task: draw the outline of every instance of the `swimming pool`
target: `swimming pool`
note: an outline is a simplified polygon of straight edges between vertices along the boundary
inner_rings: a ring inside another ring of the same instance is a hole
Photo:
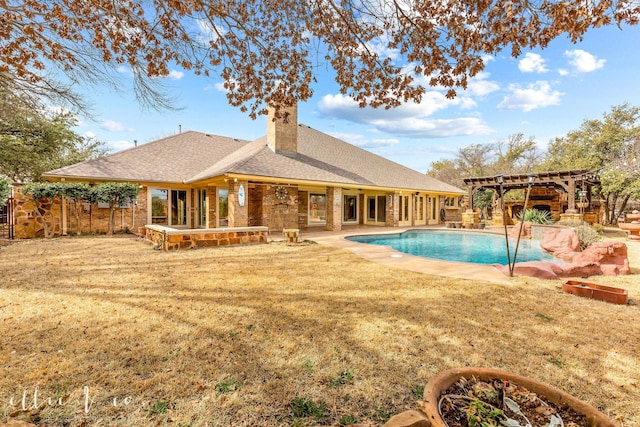
[[[505,239],[503,235],[456,231],[420,230],[411,230],[399,234],[351,236],[346,239],[356,242],[389,246],[398,251],[412,255],[449,261],[455,261],[485,264],[495,264],[508,265]],[[544,260],[542,261],[561,262],[542,250],[537,240],[522,239],[518,247],[517,262]],[[510,239],[509,244],[512,262],[517,239]]]

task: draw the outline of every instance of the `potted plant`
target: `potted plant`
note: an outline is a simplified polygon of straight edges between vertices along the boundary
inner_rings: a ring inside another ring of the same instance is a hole
[[[454,427],[495,426],[518,427],[558,427],[576,424],[594,427],[618,427],[620,426],[595,408],[561,390],[529,378],[499,370],[473,367],[443,371],[431,379],[425,387],[422,401],[418,402],[418,411],[406,411],[391,418],[385,427]]]

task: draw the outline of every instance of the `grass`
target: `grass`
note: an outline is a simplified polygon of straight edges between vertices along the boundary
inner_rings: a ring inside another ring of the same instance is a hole
[[[132,238],[120,236],[21,241],[0,248],[0,422],[15,419],[56,426],[101,425],[117,426],[148,425],[231,426],[344,425],[354,420],[367,425],[380,425],[392,415],[415,407],[422,386],[442,369],[473,365],[504,369],[551,384],[590,403],[627,427],[640,427],[640,321],[639,242],[628,242],[633,276],[590,278],[597,283],[628,288],[631,304],[619,306],[563,294],[560,282],[517,277],[507,284],[445,278],[403,271],[368,262],[349,252],[320,245],[290,246],[279,244],[164,253]]]

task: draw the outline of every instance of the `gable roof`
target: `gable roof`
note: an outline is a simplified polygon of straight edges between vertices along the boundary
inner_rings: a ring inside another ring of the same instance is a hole
[[[57,169],[43,174],[44,177],[56,178],[60,177],[81,178],[101,180],[134,181],[180,183],[185,181],[197,173],[207,168],[213,163],[231,154],[246,145],[249,141],[191,131],[182,133],[118,152],[98,159],[90,160]]]
[[[467,194],[464,191],[304,125],[298,125],[298,152],[292,156],[273,152],[267,145],[266,136],[252,142],[190,131],[156,141],[100,158],[65,167],[46,173],[44,177],[57,178],[65,177],[104,180],[119,180],[176,183],[194,183],[226,174],[250,175],[263,177],[267,179],[284,179],[332,183],[346,185],[434,191],[457,194]]]

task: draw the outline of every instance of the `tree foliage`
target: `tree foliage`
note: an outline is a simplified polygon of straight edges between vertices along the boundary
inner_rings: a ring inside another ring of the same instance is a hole
[[[64,197],[74,202],[78,233],[80,234],[80,203],[83,202],[93,203],[100,202],[108,203],[111,209],[109,227],[109,234],[115,233],[115,209],[121,206],[125,206],[135,200],[139,192],[138,187],[134,184],[129,183],[107,182],[92,186],[84,183],[68,182],[35,182],[26,184],[22,188],[23,194],[31,194],[35,201],[45,200],[51,203],[56,197]],[[34,206],[34,211],[37,216],[43,217],[52,213],[45,210],[43,215],[36,202]],[[45,228],[45,237],[51,236],[47,226],[47,222],[43,220],[43,224]]]
[[[500,174],[507,174],[528,173],[536,169],[539,165],[543,156],[537,148],[534,137],[525,138],[522,133],[508,136],[507,141],[500,140],[493,143],[481,144],[473,144],[459,149],[453,160],[442,160],[431,163],[431,167],[427,174],[457,187],[464,188],[464,179],[472,177],[489,176]]]
[[[49,112],[24,105],[10,92],[0,92],[0,168],[0,174],[4,175],[16,182],[38,181],[44,172],[105,154],[104,143],[83,137],[72,130],[76,123],[75,117],[70,112]]]
[[[111,213],[110,211],[109,232],[112,235],[115,231],[115,211],[117,207],[130,204],[137,196],[139,191],[137,186],[135,184],[114,182],[106,182],[94,187],[93,192],[96,201],[110,204]]]
[[[450,2],[383,0],[300,1],[224,0],[199,1],[157,0],[152,1],[134,0],[103,1],[96,0],[0,0],[0,80],[9,79],[28,92],[64,92],[70,84],[112,81],[119,66],[127,65],[133,73],[135,93],[148,105],[165,106],[166,100],[156,86],[154,78],[168,75],[173,64],[198,74],[217,74],[224,79],[229,102],[253,115],[265,112],[265,103],[284,105],[311,97],[316,67],[333,67],[342,93],[350,96],[362,105],[395,106],[406,100],[419,100],[429,85],[449,88],[448,97],[454,97],[456,88],[466,88],[469,79],[484,69],[483,55],[494,55],[506,49],[514,57],[524,49],[543,48],[561,34],[577,43],[589,29],[608,25],[637,24],[640,7],[634,0],[555,1],[539,0],[485,1],[469,0]],[[67,77],[67,85],[58,77],[61,73]]]
[[[640,197],[640,173],[633,173],[638,169],[634,160],[640,138],[640,108],[626,103],[614,107],[600,119],[586,119],[577,130],[569,132],[565,137],[557,138],[550,144],[547,158],[543,166],[547,170],[559,170],[586,169],[601,176],[601,194],[605,201],[607,209],[606,222],[612,223],[616,221],[615,209],[619,208],[623,210],[628,199]]]
[[[11,194],[11,188],[10,183],[8,180],[4,178],[0,178],[0,206],[4,206],[6,203]]]

